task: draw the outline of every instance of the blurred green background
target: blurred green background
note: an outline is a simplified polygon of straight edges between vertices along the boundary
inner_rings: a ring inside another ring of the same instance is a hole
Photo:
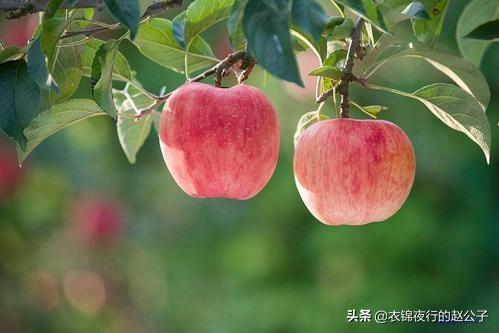
[[[499,44],[495,44],[487,52],[481,66],[490,86],[492,99],[487,111],[492,127],[492,158],[489,166],[478,147],[463,135],[446,127],[418,102],[387,94],[354,87],[353,97],[362,105],[381,104],[391,108],[380,117],[393,121],[406,131],[414,145],[417,158],[417,175],[411,195],[400,211],[387,222],[358,227],[328,227],[315,220],[307,211],[296,190],[292,173],[293,134],[300,115],[315,108],[312,91],[306,96],[272,78],[266,80],[258,69],[249,82],[262,88],[274,102],[282,127],[280,162],[271,181],[255,199],[241,202],[236,201],[190,198],[177,187],[162,160],[156,133],[152,132],[134,165],[129,165],[119,144],[114,125],[110,119],[91,119],[69,128],[46,141],[27,159],[14,190],[0,196],[0,332],[121,332],[205,332],[209,333],[240,332],[356,332],[365,327],[372,332],[497,332],[499,328],[499,168],[499,141],[497,126],[499,119]],[[347,323],[347,309],[395,310],[486,309],[490,316],[481,324]],[[432,82],[447,82],[446,78],[421,61],[399,61],[381,70],[371,81],[411,92]],[[148,90],[158,93],[164,84],[169,92],[183,82],[183,76],[164,69],[142,57],[131,44],[122,47],[139,79]],[[455,39],[456,22],[467,1],[452,1],[438,47],[459,55]],[[225,35],[221,27],[206,34],[220,58],[227,52]],[[82,227],[82,220],[103,217],[114,222],[108,227]],[[1,19],[2,37],[8,36],[6,20]],[[409,24],[401,24],[399,30],[409,32]],[[89,89],[87,79],[81,91]],[[365,117],[354,110],[354,117]]]

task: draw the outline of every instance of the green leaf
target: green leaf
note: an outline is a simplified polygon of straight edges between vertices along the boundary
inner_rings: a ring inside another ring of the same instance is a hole
[[[301,30],[291,29],[292,42],[295,53],[297,53],[311,49],[315,53],[313,54],[319,55],[321,59],[325,58],[327,54],[327,40],[325,36],[321,36],[318,42],[315,42],[310,35],[302,32]]]
[[[440,35],[442,28],[443,23],[447,9],[448,5],[448,0],[433,0],[428,8],[431,8],[428,12],[430,17],[427,21],[418,20],[412,20],[412,24],[414,33],[417,39],[421,42],[429,46],[434,46]]]
[[[335,27],[330,36],[331,39],[335,40],[339,40],[343,39],[350,38],[354,30],[354,25],[353,21],[349,18],[345,19],[344,19],[343,23]]]
[[[186,50],[180,46],[173,36],[172,23],[165,19],[156,18],[140,25],[139,31],[134,41],[134,43],[141,52],[143,54],[150,59],[163,66],[178,72],[184,72],[184,58],[186,54]],[[210,47],[204,40],[197,36],[192,40],[189,51],[189,71],[196,71],[212,65],[219,61],[215,58]]]
[[[329,16],[326,22],[326,29],[334,28],[337,26],[342,24],[345,20],[345,18],[341,16],[331,16],[330,18]]]
[[[291,13],[293,22],[296,25],[303,31],[311,36],[314,41],[317,42],[321,36],[326,26],[326,23],[328,18],[322,7],[314,0],[293,0]]]
[[[72,29],[77,30],[81,30],[85,28],[91,24],[91,23],[87,22],[87,21],[92,21],[94,13],[94,8],[77,8],[79,9],[74,9],[70,12],[72,13],[71,18],[79,21],[74,22],[74,29],[72,25]]]
[[[114,102],[119,112],[117,124],[117,130],[120,143],[130,163],[135,163],[137,154],[147,138],[150,132],[153,119],[153,112],[139,119],[132,118],[140,113],[140,111],[154,105],[155,101],[135,85],[138,83],[128,83],[123,90],[113,90]]]
[[[422,88],[412,94],[385,87],[370,86],[372,88],[387,91],[417,100],[424,104],[433,114],[445,124],[451,128],[464,133],[473,141],[478,144],[484,153],[488,164],[490,160],[490,150],[491,140],[490,125],[484,111],[472,96],[460,88],[451,84],[441,83],[437,83]]]
[[[59,91],[58,87],[53,77],[49,72],[47,66],[47,60],[45,54],[43,54],[41,47],[40,39],[36,38],[30,45],[28,53],[27,62],[28,70],[33,80],[37,83],[40,88],[45,89],[50,89],[58,93]]]
[[[333,51],[324,61],[323,64],[325,66],[336,66],[338,63],[340,61],[347,58],[347,51],[342,49],[341,49]]]
[[[364,38],[368,41],[368,45],[372,48],[376,43],[372,26],[372,24],[368,22],[366,22],[364,26],[365,26],[365,35],[364,35],[364,31],[362,31],[362,36],[365,36]]]
[[[49,72],[53,73],[56,58],[57,58],[58,45],[60,38],[66,29],[72,22],[64,19],[66,18],[54,17],[56,18],[49,19],[43,22],[42,27],[42,32],[40,38],[41,46],[42,50],[47,57],[47,64]]]
[[[146,13],[150,6],[154,4],[155,3],[160,2],[157,0],[139,0],[140,14],[141,17],[149,16],[150,13]],[[165,0],[161,1],[164,2],[164,1]]]
[[[100,46],[95,55],[92,65],[91,77],[90,77],[93,88],[93,93],[95,100],[100,107],[113,118],[115,118],[117,113],[116,108],[114,104],[112,90],[112,79],[115,60],[120,41],[110,39],[104,44]]]
[[[48,96],[48,103],[51,105],[58,103],[72,96],[76,91],[80,83],[82,74],[82,69],[80,56],[81,50],[84,48],[80,45],[73,45],[69,46],[65,46],[58,49],[56,58],[53,66],[52,75],[58,86],[58,92],[49,91]],[[68,39],[67,42],[72,43],[73,39]]]
[[[376,61],[380,61],[396,55],[397,54],[410,48],[409,45],[399,44],[394,44],[389,46],[380,52],[376,59]]]
[[[94,12],[95,12],[93,8],[83,8],[79,10],[81,10],[81,14],[82,18],[88,20],[92,20],[94,16]]]
[[[407,6],[414,1],[408,0],[381,0],[377,2],[384,4],[383,5],[390,8],[399,9],[405,8]],[[426,0],[422,0],[423,2]]]
[[[303,86],[296,60],[293,50],[293,46],[289,30],[288,18],[289,14],[289,0],[262,1],[258,0],[249,0],[245,8],[243,22],[243,28],[248,41],[248,44],[255,57],[257,62],[265,69],[274,75],[284,80]]]
[[[479,66],[485,52],[490,45],[491,41],[483,41],[463,38],[481,25],[485,23],[499,18],[499,1],[481,0],[474,0],[467,5],[462,12],[457,24],[456,36],[459,48],[462,55],[477,66]]]
[[[363,17],[372,24],[378,29],[385,33],[388,33],[388,28],[384,18],[380,10],[379,6],[377,2],[373,0],[334,0],[338,3],[342,4],[347,7],[351,9],[356,14]]]
[[[411,17],[403,14],[403,11],[415,1],[407,0],[397,0],[393,1],[389,0],[379,1],[382,3],[379,8],[384,18],[386,23],[390,30],[393,30],[393,27],[400,22],[411,19]],[[432,0],[422,0],[420,1],[424,9],[425,4],[429,1],[434,1]]]
[[[442,51],[435,49],[424,49],[420,50],[408,49],[385,59],[374,64],[366,71],[366,77],[368,77],[382,65],[389,61],[402,58],[422,58],[451,79],[464,90],[476,98],[484,111],[490,100],[490,91],[486,80],[482,73],[474,65],[463,59]]]
[[[23,131],[31,122],[37,113],[40,99],[40,91],[38,85],[34,82],[29,73],[25,60],[17,60],[0,64],[0,99],[2,103],[0,110],[0,126],[8,136],[17,141],[21,147],[26,147],[26,138]]]
[[[356,103],[352,101],[350,102],[355,106],[361,111],[373,118],[377,118],[377,117],[382,111],[386,111],[389,109],[385,106],[377,105],[361,106]]]
[[[64,0],[50,0],[46,6],[44,14],[42,17],[42,20],[45,21],[53,17],[56,13],[60,6]]]
[[[363,106],[363,109],[367,111],[369,113],[376,116],[377,115],[381,112],[384,111],[388,111],[388,109],[386,106],[376,105],[370,105],[368,106]]]
[[[430,20],[430,17],[424,6],[421,2],[417,1],[413,2],[411,2],[402,12],[402,14],[410,18],[412,18],[418,20]]]
[[[321,59],[327,59],[328,45],[327,37],[325,36],[321,36],[318,42],[316,47]]]
[[[331,79],[327,78],[323,78],[322,81],[322,83],[320,87],[320,92],[321,94],[337,86],[338,82],[339,81],[334,81]]]
[[[85,48],[81,54],[81,59],[82,65],[83,75],[89,77],[91,76],[91,68],[93,60],[97,51],[104,43],[101,39],[92,38],[85,44]],[[121,52],[117,51],[113,71],[113,80],[121,81],[126,82],[132,81],[132,71],[128,62],[124,55]]]
[[[341,80],[343,74],[342,73],[337,67],[333,66],[325,66],[318,68],[309,73],[310,76],[317,76],[326,77],[335,80]]]
[[[464,38],[468,38],[482,40],[499,41],[499,20],[494,20],[481,25],[464,37]]]
[[[61,40],[61,37],[69,26],[74,24],[74,19],[80,17],[85,13],[81,10],[76,10],[72,16],[68,19],[63,15],[57,14],[52,18],[44,21],[41,26],[40,37],[41,49],[47,58],[46,62],[48,71],[53,77],[59,88],[59,93],[50,92],[45,99],[49,106],[72,96],[78,87],[82,73],[81,68],[80,53],[82,49],[82,45],[75,45],[76,39],[68,38]]]
[[[131,37],[132,41],[135,37],[139,28],[140,18],[140,8],[138,0],[105,0],[105,3],[109,11],[117,20],[123,24],[130,30]]]
[[[172,23],[172,27],[173,35],[176,41],[184,48],[186,47],[184,34],[185,24],[185,12],[182,12],[173,19]]]
[[[9,61],[17,60],[22,58],[25,54],[24,49],[12,46],[4,49],[0,52],[0,64]]]
[[[229,17],[234,0],[196,0],[190,4],[186,11],[185,20],[185,25],[184,34],[185,44],[188,45],[194,37],[211,26]]]
[[[227,22],[227,27],[229,34],[232,47],[237,50],[242,47],[243,42],[245,39],[244,33],[242,27],[243,18],[244,12],[245,7],[248,0],[236,0],[233,7],[230,15]]]
[[[64,128],[77,122],[92,117],[106,115],[94,101],[87,99],[72,99],[67,101],[54,105],[47,110],[39,114],[24,131],[27,139],[27,143],[26,147],[18,146],[18,157],[21,164],[25,159],[39,144],[52,135]]]
[[[464,133],[481,147],[486,158],[488,164],[490,160],[490,147],[491,143],[490,124],[482,109],[471,96],[456,86],[447,84],[435,84],[421,88],[413,94],[424,104],[441,120],[450,127]]]
[[[113,97],[116,107],[120,113],[123,113],[134,116],[140,114],[142,110],[146,109],[156,103],[155,99],[150,96],[146,93],[138,81],[132,81],[128,82],[122,90],[117,89],[113,89]]]
[[[321,113],[318,117],[318,111],[313,111],[305,113],[301,116],[298,122],[296,130],[294,134],[294,145],[296,146],[297,143],[300,137],[306,129],[315,123],[322,120],[326,120],[330,119],[329,117]]]

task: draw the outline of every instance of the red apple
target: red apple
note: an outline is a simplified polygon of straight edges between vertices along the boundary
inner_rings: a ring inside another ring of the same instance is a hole
[[[400,128],[391,122],[380,120],[357,120],[344,118],[318,122],[306,130],[299,139],[295,150],[294,165],[295,180],[300,194],[306,206],[317,219],[327,225],[359,225],[386,220],[399,210],[408,196],[415,177],[415,157],[411,141]]]
[[[160,145],[167,166],[178,185],[190,196],[204,198],[222,197],[242,200],[252,198],[264,187],[271,177],[277,164],[279,145],[279,124],[272,104],[261,91],[251,86],[241,85],[225,89],[202,83],[191,83],[177,89],[166,104],[160,120]]]
[[[72,224],[74,233],[77,238],[92,245],[105,245],[119,238],[123,230],[124,226],[125,213],[122,204],[116,200],[101,194],[96,195],[88,195],[80,197],[74,202],[71,213]]]
[[[13,145],[6,143],[0,142],[0,200],[4,198],[13,193],[18,186],[22,180],[22,172],[17,159],[16,151]]]
[[[25,46],[35,30],[37,25],[39,21],[39,17],[36,13],[31,15],[27,15],[20,18],[6,21],[2,26],[0,30],[0,37],[6,45],[10,46],[14,46],[21,47]]]

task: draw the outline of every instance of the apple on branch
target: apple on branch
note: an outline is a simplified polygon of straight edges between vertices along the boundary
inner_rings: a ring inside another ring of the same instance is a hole
[[[190,83],[176,90],[168,100],[162,113],[160,123],[160,145],[167,166],[178,185],[190,196],[202,198],[213,198],[217,197],[244,200],[255,196],[269,181],[277,164],[279,148],[279,123],[274,109],[271,103],[262,92],[252,86],[240,85],[230,88],[221,88],[201,83]]]
[[[297,143],[294,159],[294,171],[297,188],[306,206],[317,219],[328,225],[359,225],[386,220],[399,210],[409,195],[415,176],[415,157],[412,145],[406,134],[397,126],[391,122],[380,120],[358,120],[342,118],[318,122],[307,129],[300,137]]]

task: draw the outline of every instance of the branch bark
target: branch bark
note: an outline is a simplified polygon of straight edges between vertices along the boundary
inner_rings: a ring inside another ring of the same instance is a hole
[[[217,87],[221,87],[223,78],[229,75],[231,67],[241,61],[239,68],[242,72],[238,79],[239,84],[243,83],[248,77],[256,63],[254,59],[244,50],[239,50],[229,55],[214,66],[193,78],[186,81],[183,85],[193,82],[198,82],[212,75],[215,75],[215,84]],[[162,96],[158,96],[155,103],[135,117],[136,119],[140,119],[154,111],[159,106],[165,102],[170,97],[173,92],[167,94]]]
[[[0,9],[5,10],[14,10],[29,6],[32,8],[33,12],[38,12],[44,10],[49,0],[0,0]],[[87,8],[91,7],[95,8],[104,6],[104,0],[80,0],[73,6],[68,5],[67,1],[64,1],[60,8],[66,9],[69,8]]]
[[[142,19],[146,19],[151,16],[177,7],[181,6],[184,0],[168,0],[166,1],[157,2],[148,7],[144,14],[143,13]],[[124,27],[120,22],[114,24],[107,27],[99,27],[91,29],[76,31],[65,32],[61,37],[61,39],[70,38],[83,35],[88,37],[108,31],[115,31]]]
[[[354,60],[356,52],[360,47],[360,39],[362,27],[364,23],[364,19],[360,16],[357,22],[356,22],[349,46],[346,60],[344,66],[342,70],[343,73],[341,81],[337,88],[338,92],[341,96],[340,113],[340,118],[349,118],[349,84],[357,79],[355,77],[353,74]]]
[[[44,11],[49,0],[0,0],[0,10],[10,11],[8,18],[18,18],[25,15]],[[183,0],[166,0],[157,2],[148,7],[144,15],[145,16],[150,16],[163,11],[176,7],[181,7]],[[61,9],[79,8],[96,8],[100,9],[105,7],[104,0],[79,0],[74,6],[70,6],[66,0],[60,6]]]

